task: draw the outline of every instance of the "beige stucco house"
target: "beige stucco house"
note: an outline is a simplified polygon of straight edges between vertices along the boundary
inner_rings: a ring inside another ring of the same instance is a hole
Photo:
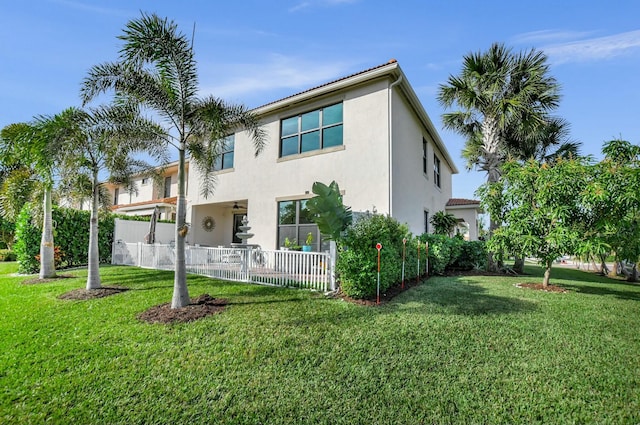
[[[279,248],[287,238],[301,245],[312,233],[314,250],[325,250],[326,246],[316,226],[306,216],[305,201],[313,196],[312,185],[317,181],[328,184],[335,179],[342,191],[344,203],[356,213],[370,211],[387,214],[408,225],[414,235],[430,231],[430,217],[438,211],[452,212],[469,229],[468,239],[477,239],[478,201],[452,199],[452,175],[458,171],[446,147],[398,63],[392,61],[270,103],[255,109],[268,136],[266,148],[256,158],[250,137],[242,129],[228,136],[215,169],[217,181],[214,195],[205,199],[200,193],[200,175],[193,169],[187,175],[187,221],[192,224],[186,242],[206,246],[226,246],[239,241],[236,234],[244,216],[248,218],[253,236],[248,242],[269,249]],[[113,212],[135,215],[151,215],[156,206],[161,210],[161,219],[174,219],[177,190],[177,162],[163,168],[163,185],[154,185],[149,177],[138,177],[135,183],[137,191],[130,193],[118,186],[106,185],[113,199]]]
[[[137,176],[133,180],[134,191],[127,191],[121,186],[115,185],[111,183],[104,183],[104,187],[107,189],[112,200],[112,211],[119,214],[146,216],[151,216],[156,207],[159,214],[158,219],[165,220],[175,220],[177,192],[177,182],[178,164],[175,162],[167,165],[161,169],[156,170],[160,175],[155,179],[149,175]]]
[[[315,250],[324,248],[317,227],[306,218],[305,202],[312,196],[312,185],[316,180],[328,184],[335,179],[343,192],[343,202],[355,212],[374,211],[390,215],[407,224],[413,233],[420,234],[427,230],[431,214],[444,209],[452,194],[452,175],[458,171],[445,145],[397,62],[393,60],[387,63],[281,99],[255,109],[268,135],[267,147],[255,158],[251,141],[245,132],[239,131],[228,137],[227,147],[220,161],[215,194],[207,199],[199,194],[200,177],[193,169],[190,173],[187,215],[192,227],[187,237],[188,243],[212,246],[231,244],[243,215],[247,216],[254,237],[248,241],[268,250],[284,245],[285,237],[302,243],[311,232]]]

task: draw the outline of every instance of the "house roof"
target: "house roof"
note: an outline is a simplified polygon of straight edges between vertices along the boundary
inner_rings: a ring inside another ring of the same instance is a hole
[[[170,197],[166,198],[163,198],[140,202],[128,204],[113,205],[110,210],[117,211],[127,211],[131,210],[142,209],[156,206],[175,206],[177,203],[177,197]]]
[[[390,61],[320,85],[263,105],[252,110],[258,115],[266,115],[321,96],[326,95],[377,79],[389,78],[389,88],[393,84],[401,91],[441,153],[453,174],[457,174],[458,170],[439,134],[397,61],[392,58]]]
[[[462,198],[450,198],[446,204],[446,207],[463,206],[477,206],[481,205],[479,200],[475,200]]]

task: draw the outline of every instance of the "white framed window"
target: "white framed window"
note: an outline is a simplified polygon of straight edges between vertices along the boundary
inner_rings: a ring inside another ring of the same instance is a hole
[[[438,158],[436,154],[434,154],[434,168],[433,172],[434,176],[434,183],[439,189],[441,186],[441,162],[439,158]]]

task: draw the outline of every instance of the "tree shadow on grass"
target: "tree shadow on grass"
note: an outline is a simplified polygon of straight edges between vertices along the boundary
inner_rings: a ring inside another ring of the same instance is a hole
[[[437,313],[440,307],[453,314],[469,316],[510,314],[534,311],[537,307],[535,303],[513,297],[501,296],[486,294],[487,290],[481,286],[467,282],[463,279],[453,279],[446,281],[434,283],[428,281],[414,289],[415,293],[409,293],[405,297],[401,297],[394,302],[390,303],[392,308],[405,311],[412,310],[419,312]]]
[[[576,285],[572,284],[562,283],[562,286],[577,293],[583,294],[605,296],[613,296],[619,299],[624,300],[640,301],[640,287],[636,285],[620,282],[615,285],[624,285],[629,287],[628,291],[614,289],[609,286]]]

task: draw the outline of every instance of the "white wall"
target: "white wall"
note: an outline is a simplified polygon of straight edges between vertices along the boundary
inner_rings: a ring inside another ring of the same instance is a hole
[[[120,240],[129,243],[145,242],[145,238],[149,233],[150,222],[124,220],[115,218],[114,241]],[[175,225],[171,223],[156,223],[156,243],[167,244],[175,240]]]
[[[412,232],[419,235],[424,232],[424,211],[428,211],[430,217],[436,212],[445,209],[446,203],[451,196],[451,170],[437,149],[431,137],[406,101],[405,97],[396,89],[394,89],[392,106],[393,122],[393,170],[392,189],[393,208],[392,215],[399,221],[407,224]],[[441,184],[438,188],[434,182],[433,173],[434,161],[433,156],[434,152],[438,153],[441,160]],[[423,137],[427,142],[427,172],[423,173]]]
[[[190,194],[188,215],[193,222],[192,229],[199,227],[200,221],[205,214],[200,205],[247,200],[248,216],[255,237],[248,242],[259,244],[268,249],[277,248],[277,201],[312,196],[312,185],[316,180],[327,184],[335,179],[344,193],[344,203],[356,211],[370,210],[375,206],[379,213],[389,213],[387,143],[388,131],[387,108],[387,80],[380,80],[371,84],[343,93],[335,94],[264,117],[262,123],[269,136],[268,143],[261,155],[255,158],[252,144],[244,132],[236,133],[234,167],[232,172],[225,170],[219,174],[215,194],[211,199],[204,199],[200,194],[199,177],[195,167],[191,167],[189,175]],[[343,100],[343,146],[279,159],[280,119],[333,104]],[[194,232],[186,238],[192,243],[205,243],[202,238],[214,239]]]

